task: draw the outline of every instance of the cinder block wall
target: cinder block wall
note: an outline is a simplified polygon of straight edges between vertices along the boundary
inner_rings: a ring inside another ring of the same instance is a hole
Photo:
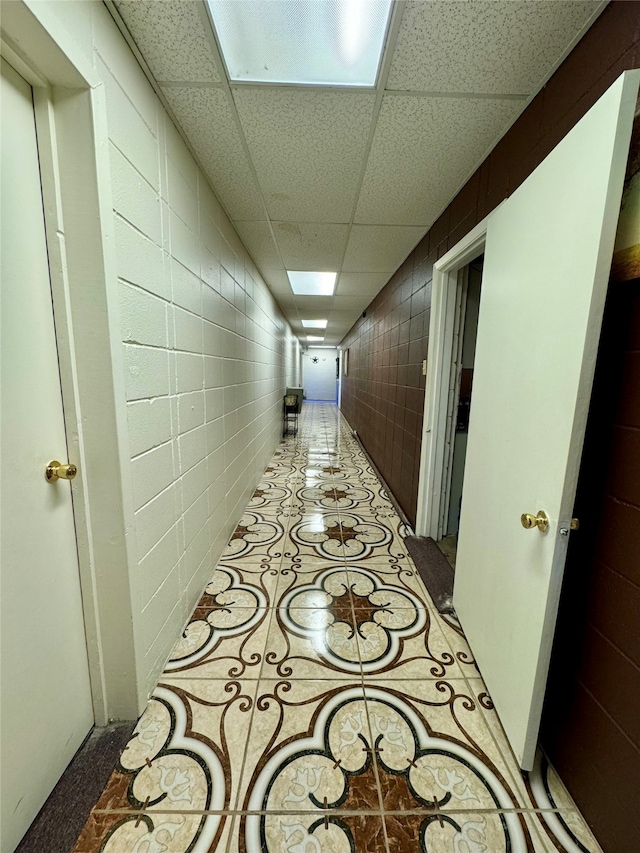
[[[213,193],[102,2],[61,2],[50,4],[80,49],[89,57],[106,91],[118,281],[125,378],[134,510],[131,526],[138,563],[130,568],[140,703],[151,688],[281,435],[284,387],[299,384],[299,344]]]

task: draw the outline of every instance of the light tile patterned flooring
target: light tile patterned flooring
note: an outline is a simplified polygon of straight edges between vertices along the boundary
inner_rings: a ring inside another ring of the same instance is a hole
[[[336,406],[310,403],[304,409],[298,434],[285,440],[274,455],[170,659],[147,708],[78,841],[74,853],[259,853],[446,853],[595,852],[599,849],[555,774],[542,758],[531,776],[520,773],[458,624],[437,614],[402,542],[407,532]]]

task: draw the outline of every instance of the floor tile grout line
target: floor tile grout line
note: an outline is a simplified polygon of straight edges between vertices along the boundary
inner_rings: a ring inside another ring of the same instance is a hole
[[[447,809],[437,808],[409,809],[405,810],[397,809],[356,809],[320,808],[291,810],[283,809],[251,810],[239,809],[217,810],[196,809],[190,810],[146,808],[148,809],[103,809],[93,808],[92,813],[105,815],[116,814],[127,815],[150,814],[205,815],[217,816],[294,815],[317,815],[324,812],[340,815],[358,815],[362,814],[400,816],[435,814],[485,814],[489,815],[500,814],[547,815],[580,815],[578,809],[535,809],[517,808],[511,809],[497,808],[493,809],[483,808],[455,808]]]

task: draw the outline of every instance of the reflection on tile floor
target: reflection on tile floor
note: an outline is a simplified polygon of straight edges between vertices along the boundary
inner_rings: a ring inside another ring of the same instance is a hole
[[[597,853],[599,848],[552,769],[541,758],[530,776],[520,773],[458,623],[436,611],[403,545],[407,530],[335,405],[309,404],[304,407],[299,433],[281,443],[257,488],[170,659],[147,708],[78,841],[74,853],[349,853],[559,853]]]

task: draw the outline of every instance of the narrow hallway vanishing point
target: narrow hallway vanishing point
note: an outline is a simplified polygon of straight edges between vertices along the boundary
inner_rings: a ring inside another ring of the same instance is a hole
[[[305,404],[298,434],[286,438],[275,453],[172,655],[153,695],[75,847],[75,853],[206,853],[342,853],[476,853],[600,851],[552,769],[541,756],[532,775],[522,775],[510,750],[459,625],[437,613],[402,543],[407,531],[337,407],[327,404]]]

